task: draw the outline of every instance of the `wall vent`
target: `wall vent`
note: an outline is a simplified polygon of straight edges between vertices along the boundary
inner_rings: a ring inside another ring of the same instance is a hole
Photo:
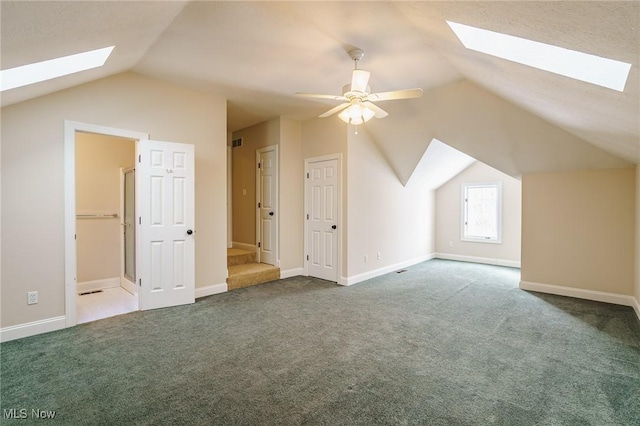
[[[232,148],[234,148],[241,147],[243,143],[243,139],[242,138],[232,139]]]

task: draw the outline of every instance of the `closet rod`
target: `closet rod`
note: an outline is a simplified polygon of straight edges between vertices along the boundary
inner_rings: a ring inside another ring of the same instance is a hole
[[[117,218],[118,214],[116,213],[112,213],[114,214],[77,214],[76,217],[78,219],[102,218]]]

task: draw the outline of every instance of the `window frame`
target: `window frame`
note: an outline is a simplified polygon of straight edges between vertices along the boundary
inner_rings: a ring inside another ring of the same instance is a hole
[[[502,181],[494,181],[492,182],[480,182],[462,183],[461,188],[460,231],[460,240],[467,242],[474,242],[494,244],[502,244]],[[497,188],[497,194],[496,205],[497,213],[496,218],[497,236],[495,239],[477,236],[467,236],[466,232],[467,212],[466,194],[468,188],[487,188],[485,187]]]

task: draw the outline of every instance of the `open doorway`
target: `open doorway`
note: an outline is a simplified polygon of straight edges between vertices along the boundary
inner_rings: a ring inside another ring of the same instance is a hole
[[[135,282],[135,140],[131,139],[85,132],[76,132],[76,162],[75,166],[77,270],[77,323],[84,323],[138,310],[138,297]]]

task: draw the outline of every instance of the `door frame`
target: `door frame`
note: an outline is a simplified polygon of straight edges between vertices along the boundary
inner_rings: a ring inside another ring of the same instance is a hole
[[[139,140],[144,139],[149,139],[149,134],[140,132],[66,120],[64,124],[64,212],[65,282],[65,327],[71,327],[77,324],[76,306],[77,280],[77,271],[76,218],[76,175],[75,171],[76,165],[76,132],[92,133],[135,140],[136,147]],[[138,251],[136,247],[136,261],[138,264]]]
[[[279,204],[279,157],[278,144],[256,149],[256,160],[255,164],[256,176],[256,186],[255,190],[256,198],[255,202],[256,212],[256,260],[259,264],[261,262],[260,253],[260,247],[257,246],[260,241],[261,231],[261,213],[258,204],[261,199],[260,170],[258,166],[262,152],[274,151],[275,167],[274,179],[275,183],[274,199],[274,204],[276,207],[276,219],[274,222],[275,229],[274,236],[274,260],[275,266],[280,267],[279,240],[280,207]]]
[[[304,223],[304,275],[309,277],[309,270],[307,257],[311,251],[309,246],[311,242],[309,236],[309,228],[307,216],[309,214],[310,202],[310,188],[309,190],[310,181],[308,177],[310,170],[310,164],[323,161],[333,160],[337,160],[337,189],[336,193],[337,209],[337,225],[338,229],[337,236],[337,272],[336,283],[342,285],[346,285],[346,279],[342,274],[342,242],[343,238],[342,201],[342,153],[337,153],[321,156],[305,158],[304,163]]]
[[[120,211],[119,211],[121,222],[120,249],[121,253],[120,260],[121,267],[120,270],[120,286],[132,294],[136,294],[139,288],[132,282],[125,277],[125,262],[126,264],[125,255],[126,257],[125,248],[126,243],[125,238],[125,200],[125,175],[130,172],[134,172],[134,186],[135,184],[135,165],[120,169]],[[137,238],[134,232],[134,250],[136,246]],[[135,209],[135,188],[134,190],[134,211]]]

